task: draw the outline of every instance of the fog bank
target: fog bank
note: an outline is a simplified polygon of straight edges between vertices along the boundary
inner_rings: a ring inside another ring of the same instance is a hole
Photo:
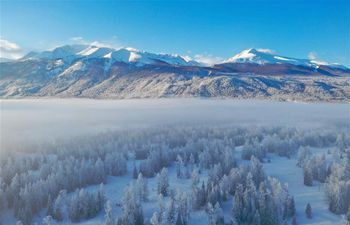
[[[34,144],[58,139],[73,138],[77,136],[110,130],[126,128],[136,128],[151,126],[177,124],[229,124],[246,125],[291,126],[302,127],[306,126],[317,127],[326,127],[330,125],[340,125],[349,126],[350,116],[350,109],[348,104],[312,104],[283,102],[205,99],[158,99],[112,100],[66,99],[34,99],[32,100],[1,100],[1,149],[15,150],[18,146],[24,147],[28,144]]]

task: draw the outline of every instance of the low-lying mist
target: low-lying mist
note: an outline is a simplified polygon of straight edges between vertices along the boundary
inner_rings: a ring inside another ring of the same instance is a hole
[[[1,100],[1,152],[23,150],[42,143],[74,138],[86,135],[93,135],[105,131],[123,129],[136,129],[177,124],[184,125],[226,125],[249,126],[275,126],[306,127],[327,129],[331,126],[340,126],[349,127],[350,115],[349,105],[343,104],[310,104],[286,102],[252,101],[212,99],[156,99],[112,100],[64,99],[35,99],[31,100]]]

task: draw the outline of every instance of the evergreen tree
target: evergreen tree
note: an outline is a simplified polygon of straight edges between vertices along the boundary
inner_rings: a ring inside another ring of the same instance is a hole
[[[295,214],[292,218],[292,225],[297,225],[296,215]]]
[[[261,221],[259,212],[260,211],[256,210],[253,220],[252,224],[255,225],[261,225]]]
[[[180,217],[183,224],[187,224],[187,222],[189,218],[189,213],[188,199],[187,194],[183,192],[179,192],[177,195],[177,204],[178,208],[177,209],[180,214]]]
[[[180,212],[178,212],[176,221],[176,225],[185,225],[184,221],[183,220]]]
[[[123,214],[121,218],[118,220],[124,225],[143,225],[144,221],[142,209],[140,202],[138,200],[140,199],[136,196],[136,192],[135,187],[131,186],[130,186],[126,188],[122,201],[122,206]]]
[[[163,196],[162,194],[159,194],[158,199],[159,211],[158,220],[160,223],[161,224],[165,224],[167,220],[167,218],[165,206]]]
[[[250,172],[252,173],[253,179],[254,181],[256,186],[257,186],[262,182],[265,180],[265,174],[264,172],[262,163],[254,156],[251,157],[250,168]]]
[[[138,174],[139,174],[135,164],[134,163],[133,172],[133,178],[136,179],[138,178]]]
[[[52,216],[53,214],[53,205],[51,195],[49,195],[47,205],[47,214],[48,216]]]
[[[159,214],[156,212],[154,212],[150,220],[151,225],[161,225],[160,218]]]
[[[292,198],[288,198],[290,199],[289,203],[288,212],[289,210],[288,216],[290,217],[294,217],[296,214],[296,209],[295,204],[294,197],[290,197]]]
[[[7,196],[9,207],[15,206],[14,207],[15,212],[17,209],[18,211],[18,207],[19,206],[15,205],[16,201],[16,199],[20,191],[21,185],[19,175],[16,173],[14,177],[12,178],[11,183],[8,189],[8,198]]]
[[[162,168],[160,175],[159,173],[157,177],[158,179],[158,183],[157,190],[158,194],[162,194],[164,196],[168,196],[169,190],[169,183],[168,172],[167,168]]]
[[[215,225],[223,225],[225,224],[224,219],[224,215],[219,203],[217,202],[215,205],[214,211],[215,219]]]
[[[52,225],[52,217],[50,215],[46,216],[43,220],[43,224],[46,225]]]
[[[270,205],[268,192],[267,190],[264,182],[261,182],[259,188],[259,193],[258,202],[259,212],[260,216],[261,224],[266,225],[271,223],[271,218],[272,220],[270,213],[270,208],[269,210]]]
[[[139,174],[137,178],[136,184],[139,194],[140,199],[144,201],[146,201],[148,200],[148,196],[149,194],[147,178],[144,178],[142,174],[143,173],[139,173]]]
[[[311,219],[312,217],[312,209],[310,203],[308,203],[305,210],[306,216],[307,218]]]
[[[284,220],[290,218],[294,216],[296,211],[295,206],[294,198],[289,196],[288,195],[284,202],[283,215],[283,217],[282,217]]]
[[[191,152],[189,160],[190,169],[193,173],[194,166],[195,164],[195,159],[193,154]]]
[[[53,218],[58,221],[62,221],[64,216],[63,213],[62,208],[66,203],[65,204],[66,196],[66,190],[61,190],[59,194],[54,203],[53,208]]]
[[[115,222],[114,214],[113,216],[113,211],[110,201],[108,201],[106,202],[105,211],[105,221],[104,225],[113,225],[115,224],[114,220]]]
[[[312,186],[313,184],[313,176],[312,171],[310,167],[305,167],[304,170],[304,185],[308,186]]]
[[[175,223],[176,209],[175,202],[174,198],[171,197],[170,199],[168,208],[167,213],[168,213],[167,216],[167,224],[172,225]]]
[[[242,224],[244,221],[244,216],[243,212],[244,208],[243,201],[243,186],[240,184],[239,184],[236,189],[235,194],[233,200],[233,215],[237,223],[238,224]]]
[[[184,178],[184,163],[182,158],[179,154],[177,157],[176,166],[176,170],[177,178]]]
[[[7,208],[6,200],[7,202],[6,198],[5,185],[3,181],[2,180],[1,175],[0,178],[0,213],[6,206]]]

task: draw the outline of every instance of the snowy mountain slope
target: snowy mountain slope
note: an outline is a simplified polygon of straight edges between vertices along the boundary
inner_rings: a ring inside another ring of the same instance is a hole
[[[213,66],[222,71],[228,72],[243,73],[248,73],[266,75],[303,75],[342,76],[346,76],[350,75],[350,69],[344,66],[337,64],[331,64],[326,62],[304,59],[299,59],[282,56],[274,54],[268,50],[260,49],[247,49],[230,58],[219,64]]]
[[[270,98],[284,100],[345,101],[350,101],[350,70],[346,68],[312,64],[308,61],[276,56],[268,52],[263,52],[255,50],[244,51],[224,63],[208,67],[200,66],[198,62],[187,60],[179,55],[161,54],[151,53],[130,48],[124,48],[116,49],[103,47],[74,45],[75,46],[63,46],[50,51],[38,53],[31,53],[19,60],[1,63],[0,70],[0,96],[5,98],[42,96],[106,98],[181,97],[223,97],[246,98]],[[286,61],[294,63],[281,63]]]
[[[52,60],[70,58],[70,59],[103,58],[110,59],[113,61],[128,63],[135,63],[139,65],[165,63],[172,65],[183,66],[196,66],[200,65],[199,63],[191,60],[187,60],[179,55],[165,54],[156,54],[138,50],[133,48],[123,48],[117,49],[105,47],[100,47],[92,45],[91,46],[85,45],[63,45],[65,46],[58,47],[50,51],[44,51],[39,53],[31,52],[19,60],[31,60],[35,59],[40,60]]]
[[[266,64],[287,63],[297,65],[309,65],[309,60],[296,59],[272,54],[270,51],[253,49],[246,49],[232,57],[223,62],[226,63],[247,63]]]
[[[50,51],[36,52],[31,52],[26,55],[22,58],[19,60],[38,59],[49,59],[53,60],[55,59],[64,58],[76,55],[79,52],[83,50],[88,46],[84,45],[65,45],[56,48]]]
[[[350,97],[350,79],[347,77],[316,77],[296,76],[288,77],[284,76],[230,75],[205,75],[205,71],[195,71],[204,75],[195,77],[193,73],[185,70],[181,71],[172,68],[146,67],[148,68],[132,67],[118,63],[113,65],[108,71],[104,71],[104,62],[96,61],[81,65],[80,61],[64,70],[60,74],[49,79],[38,74],[35,79],[24,77],[15,80],[9,79],[1,79],[0,84],[1,96],[8,98],[17,97],[46,97],[50,96],[63,97],[111,98],[148,98],[171,97],[217,97],[240,98],[266,98],[280,100],[323,101],[349,101]],[[45,70],[40,72],[45,75]]]
[[[288,64],[304,66],[312,67],[317,68],[320,66],[326,66],[343,69],[347,69],[346,67],[339,64],[333,63],[333,64],[322,61],[303,59],[299,59],[282,56],[274,54],[271,51],[262,49],[257,49],[251,48],[253,49],[247,49],[224,61],[223,63],[251,63],[263,65],[266,64]]]
[[[5,62],[12,62],[15,60],[11,59],[2,57],[0,57],[0,63]]]
[[[78,56],[90,58],[96,58],[105,56],[107,54],[112,52],[113,50],[112,48],[102,47],[92,46],[90,46],[77,53]]]

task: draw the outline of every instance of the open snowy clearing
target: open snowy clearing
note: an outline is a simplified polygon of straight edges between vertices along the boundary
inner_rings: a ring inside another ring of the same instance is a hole
[[[302,168],[296,167],[297,162],[296,158],[288,159],[284,157],[273,156],[271,159],[271,163],[264,164],[265,170],[269,176],[277,177],[280,181],[288,184],[289,189],[291,193],[295,199],[298,222],[298,224],[319,225],[331,225],[335,224],[340,223],[341,217],[332,213],[328,210],[328,206],[326,196],[325,196],[323,184],[318,183],[311,187],[308,187],[303,184],[303,173]],[[311,219],[306,218],[305,211],[305,207],[308,202],[312,205],[313,213],[313,218]],[[327,152],[327,149],[321,149],[321,151]]]

